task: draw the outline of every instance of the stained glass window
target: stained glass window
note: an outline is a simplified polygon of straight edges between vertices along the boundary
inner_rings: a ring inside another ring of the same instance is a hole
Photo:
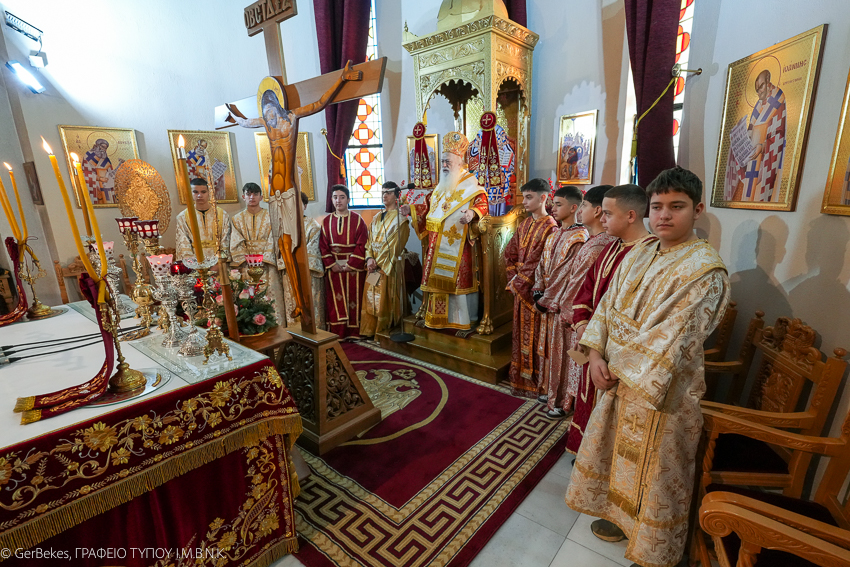
[[[384,180],[384,169],[382,141],[380,94],[373,94],[360,99],[352,135],[345,153],[345,161],[348,186],[351,192],[351,207],[373,207],[382,205],[380,188]],[[377,55],[375,0],[372,0],[367,55],[367,60],[375,59]]]
[[[675,60],[683,69],[688,68],[692,25],[693,21],[695,0],[682,0],[676,43],[676,56]],[[683,115],[684,91],[686,74],[682,73],[675,85],[673,136],[674,152],[677,159]]]

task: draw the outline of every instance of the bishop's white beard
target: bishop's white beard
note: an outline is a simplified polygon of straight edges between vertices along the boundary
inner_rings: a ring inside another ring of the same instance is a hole
[[[436,188],[437,191],[452,191],[457,187],[463,173],[463,168],[451,168],[448,173],[442,172],[443,174]]]

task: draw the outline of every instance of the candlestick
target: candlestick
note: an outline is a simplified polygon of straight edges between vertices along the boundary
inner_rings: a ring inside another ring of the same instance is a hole
[[[19,212],[21,219],[21,227],[22,240],[26,241],[28,237],[28,231],[26,218],[23,212],[20,197],[17,186],[15,177],[12,168],[8,163],[4,162],[5,166],[8,170],[10,178],[16,198]]]
[[[70,154],[76,172],[77,180],[77,184],[79,192],[79,196],[85,224],[88,236],[92,236],[92,228],[87,207],[83,203],[84,200],[90,202],[90,196],[88,191],[82,166],[76,153],[72,153]]]
[[[203,263],[205,259],[202,246],[196,212],[191,193],[187,161],[186,162],[185,141],[181,134],[178,139],[178,159],[179,163],[178,168],[181,178],[183,187],[185,187],[185,196],[187,204],[186,217],[193,239],[193,247],[198,261]]]
[[[22,242],[22,237],[20,229],[12,209],[5,188],[0,178],[0,202],[1,203],[13,234],[16,240],[20,243]]]
[[[70,200],[68,196],[64,181],[59,170],[57,160],[50,147],[42,136],[43,146],[47,153],[53,167],[54,171],[66,209],[75,243],[81,261],[90,277],[96,281],[101,279],[94,270],[88,258],[80,237]]]

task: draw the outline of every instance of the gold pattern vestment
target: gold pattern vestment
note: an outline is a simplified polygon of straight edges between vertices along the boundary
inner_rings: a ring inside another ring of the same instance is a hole
[[[188,257],[195,257],[192,239],[192,234],[187,222],[186,211],[185,209],[177,215],[176,224],[176,256],[175,261],[181,261]],[[207,258],[216,255],[216,241],[214,229],[215,222],[211,214],[212,208],[204,212],[196,211],[196,215],[204,253]],[[221,247],[228,254],[230,249],[231,221],[228,213],[219,207],[216,207],[218,218],[219,233],[221,237]]]
[[[230,249],[232,266],[240,270],[243,278],[248,278],[248,267],[245,256],[249,254],[263,254],[264,273],[263,278],[267,284],[266,298],[273,302],[275,314],[278,324],[282,326],[288,326],[291,312],[285,302],[284,292],[279,270],[283,263],[272,234],[269,210],[262,209],[254,215],[246,209],[233,216],[231,223]]]
[[[620,378],[618,385],[603,394],[591,416],[577,455],[565,502],[576,511],[607,519],[620,527],[629,539],[625,557],[645,567],[672,567],[680,561],[688,535],[688,518],[694,482],[694,460],[703,424],[699,403],[705,391],[703,342],[719,323],[729,302],[730,286],[724,263],[715,250],[705,240],[694,240],[660,251],[658,241],[636,246],[622,261],[579,343],[603,354],[612,377]]]
[[[366,258],[375,260],[378,266],[380,279],[376,285],[365,283],[361,321],[361,336],[372,336],[377,333],[389,330],[393,321],[398,322],[402,316],[402,301],[397,270],[398,258],[407,242],[410,230],[408,220],[399,218],[399,210],[389,210],[380,213],[373,217],[366,246]]]

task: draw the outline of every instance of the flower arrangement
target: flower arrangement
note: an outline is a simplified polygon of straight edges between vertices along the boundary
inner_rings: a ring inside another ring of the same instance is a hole
[[[254,335],[263,333],[278,325],[275,316],[272,301],[266,298],[266,289],[259,290],[248,281],[243,280],[241,272],[237,270],[231,270],[230,277],[239,331],[243,335]],[[224,298],[220,291],[220,286],[216,284],[217,294],[215,298],[217,305],[215,317],[215,323],[225,331],[227,324],[223,302]],[[203,326],[210,326],[208,319],[204,318],[200,321]]]

